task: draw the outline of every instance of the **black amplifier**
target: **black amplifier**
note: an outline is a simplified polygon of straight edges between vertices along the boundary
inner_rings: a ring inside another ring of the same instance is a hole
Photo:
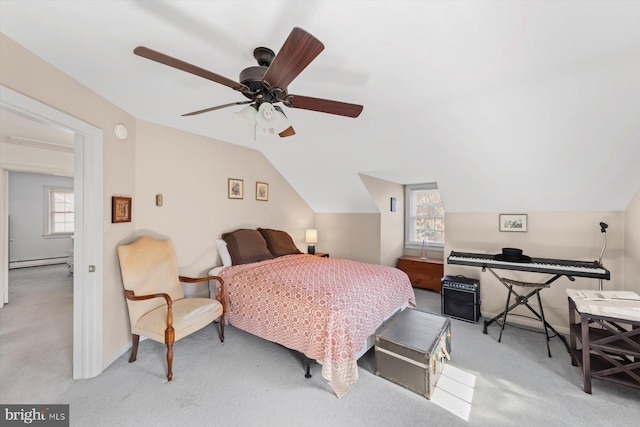
[[[477,322],[480,317],[480,307],[481,303],[480,296],[480,283],[478,279],[467,278],[463,276],[450,276],[446,275],[441,282],[442,286],[441,293],[441,309],[443,315],[471,322]]]

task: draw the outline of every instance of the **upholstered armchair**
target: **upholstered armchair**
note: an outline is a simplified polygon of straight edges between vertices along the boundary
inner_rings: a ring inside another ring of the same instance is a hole
[[[178,268],[172,244],[169,240],[160,240],[150,237],[142,237],[130,245],[118,245],[117,250],[131,326],[133,344],[129,363],[136,360],[139,342],[141,335],[158,342],[167,344],[167,351],[168,381],[172,381],[173,343],[204,327],[220,317],[220,341],[224,343],[224,314],[225,310],[223,280],[216,276],[197,278],[190,278],[178,275]],[[220,301],[209,298],[185,298],[181,282],[190,283],[204,282],[210,280],[217,280],[220,285]]]

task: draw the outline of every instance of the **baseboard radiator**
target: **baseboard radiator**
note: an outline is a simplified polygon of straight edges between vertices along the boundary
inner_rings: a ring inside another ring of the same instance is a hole
[[[50,265],[61,264],[66,264],[69,260],[69,255],[61,257],[54,257],[37,259],[25,260],[20,260],[10,261],[9,265],[9,269],[13,269],[30,267]]]

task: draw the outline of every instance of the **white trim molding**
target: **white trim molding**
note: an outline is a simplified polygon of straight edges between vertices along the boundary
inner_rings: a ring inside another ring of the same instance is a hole
[[[75,269],[73,291],[74,295],[73,358],[73,379],[79,379],[94,377],[102,372],[102,324],[103,320],[102,299],[103,295],[102,276],[102,260],[103,174],[102,157],[103,137],[102,130],[33,99],[0,85],[0,108],[33,120],[74,134],[74,187],[76,208],[74,242],[74,259]],[[0,283],[4,302],[8,301],[8,201],[6,193],[8,171],[11,165],[0,165],[0,184],[3,190],[3,196],[0,202],[0,268],[1,272]],[[91,265],[93,272],[88,271]]]

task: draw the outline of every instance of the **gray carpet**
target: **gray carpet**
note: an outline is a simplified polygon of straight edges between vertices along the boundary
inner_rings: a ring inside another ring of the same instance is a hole
[[[595,381],[592,396],[583,392],[579,369],[571,366],[568,354],[558,338],[551,340],[552,359],[547,357],[544,335],[508,326],[501,344],[497,342],[498,327],[490,326],[488,335],[483,335],[481,324],[452,320],[452,358],[439,382],[435,397],[430,401],[374,375],[375,361],[372,350],[360,360],[360,378],[355,387],[341,399],[337,399],[321,376],[319,365],[312,365],[312,379],[305,379],[303,361],[299,354],[228,326],[224,345],[219,342],[216,328],[210,326],[175,344],[174,381],[165,381],[165,346],[148,340],[141,343],[137,362],[129,365],[126,353],[94,379],[71,381],[71,279],[64,266],[14,270],[10,272],[10,304],[0,311],[0,403],[69,403],[71,426],[131,426],[136,425],[213,426],[409,426],[418,425],[461,426],[531,426],[550,425],[619,426],[635,425],[640,417],[640,391]],[[439,295],[429,291],[416,290],[419,309],[438,313],[440,309]]]

